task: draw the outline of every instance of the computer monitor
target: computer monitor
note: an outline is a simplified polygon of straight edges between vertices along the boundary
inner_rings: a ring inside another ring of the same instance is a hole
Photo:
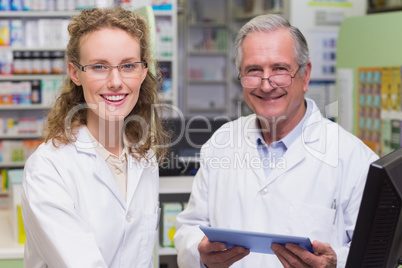
[[[402,155],[402,147],[372,163],[369,169],[367,180],[364,190],[353,237],[346,265],[347,268],[377,267],[390,268],[398,267],[402,262]]]
[[[163,159],[159,169],[160,176],[171,176],[194,175],[198,171],[199,165],[198,159],[202,145],[212,136],[212,134],[224,124],[233,120],[226,116],[220,116],[213,118],[209,118],[202,116],[191,117],[165,118],[162,122],[164,128],[170,132],[170,142],[167,156]]]

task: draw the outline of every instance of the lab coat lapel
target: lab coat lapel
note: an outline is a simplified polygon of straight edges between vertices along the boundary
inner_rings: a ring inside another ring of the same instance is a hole
[[[255,114],[253,117],[247,117],[240,119],[243,120],[241,129],[243,130],[246,126],[248,128],[247,132],[242,134],[249,140],[244,142],[249,143],[249,145],[245,147],[247,148],[247,152],[243,155],[247,156],[248,154],[250,157],[249,159],[250,163],[248,163],[250,167],[254,166],[259,168],[251,168],[258,179],[260,185],[262,188],[265,181],[265,174],[259,153],[257,147],[257,139],[259,134],[256,134],[261,131]],[[251,162],[255,163],[257,159],[259,161],[259,165],[252,165]],[[249,124],[248,120],[253,120],[255,121]]]
[[[77,135],[77,140],[75,144],[77,151],[82,153],[91,154],[95,159],[94,169],[93,172],[95,177],[100,181],[107,187],[108,187],[111,192],[119,202],[125,210],[125,202],[121,193],[120,192],[109,167],[107,165],[104,159],[101,158],[96,152],[94,146],[97,146],[92,143],[85,128],[86,127],[81,127]]]
[[[305,121],[302,127],[302,133],[293,143],[287,150],[284,155],[284,161],[285,165],[284,168],[277,168],[272,172],[268,178],[267,184],[264,187],[271,183],[281,176],[284,173],[292,169],[306,158],[307,154],[316,148],[321,148],[323,142],[321,138],[324,134],[325,129],[323,129],[323,118],[320,112],[315,104],[313,104],[312,114]]]
[[[250,161],[253,161],[251,162],[255,163],[257,159],[259,162],[259,164],[254,166],[259,167],[257,168],[252,168],[252,169],[257,177],[260,185],[262,188],[265,182],[265,173],[263,168],[263,164],[261,161],[260,155],[259,154],[258,149],[254,148],[250,151]],[[255,165],[250,163],[250,166],[252,166]]]
[[[142,176],[144,170],[144,166],[142,161],[138,161],[130,155],[129,156],[128,166],[127,187],[127,197],[126,195],[127,201],[127,207],[129,207],[131,203],[134,194],[137,188]]]
[[[284,159],[273,171],[268,178],[267,183],[264,187],[265,187],[273,182],[277,179],[284,173],[290,170],[296,166],[298,164],[303,161],[306,156],[305,150],[303,150],[302,145],[300,141],[299,137],[285,153],[283,157]]]
[[[95,176],[106,185],[116,198],[124,209],[125,209],[126,205],[120,190],[116,182],[110,169],[107,165],[104,159],[102,159],[98,154],[97,157],[95,173]]]

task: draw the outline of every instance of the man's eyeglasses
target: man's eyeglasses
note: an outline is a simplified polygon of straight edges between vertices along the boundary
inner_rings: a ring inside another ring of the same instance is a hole
[[[76,62],[73,62],[81,71],[85,72],[88,77],[92,77],[102,79],[106,79],[110,73],[112,68],[116,68],[120,71],[121,76],[126,78],[135,77],[142,73],[142,70],[148,67],[147,62],[136,62],[126,63],[114,66],[109,65],[105,64],[97,64],[85,65],[83,66]]]
[[[239,73],[238,79],[240,80],[241,84],[244,88],[259,88],[262,84],[263,80],[268,80],[269,84],[274,88],[291,86],[290,85],[292,84],[292,80],[296,75],[300,69],[304,64],[303,65],[299,65],[299,67],[293,76],[289,74],[282,74],[272,75],[266,78],[263,78],[259,76],[241,76]]]

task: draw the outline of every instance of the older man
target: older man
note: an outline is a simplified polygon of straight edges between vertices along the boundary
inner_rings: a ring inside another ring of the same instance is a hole
[[[358,139],[334,123],[322,117],[314,101],[305,98],[310,78],[311,64],[306,40],[300,31],[279,15],[261,15],[248,22],[240,31],[236,40],[236,63],[245,101],[255,113],[222,126],[203,147],[201,153],[201,167],[196,176],[188,208],[177,217],[177,230],[175,239],[180,267],[267,267],[344,267],[355,225],[369,164],[379,158]],[[308,237],[313,241],[314,254],[294,244],[281,245],[275,244],[271,247],[275,254],[252,253],[241,247],[226,248],[224,243],[211,243],[199,229],[199,225],[260,232]]]

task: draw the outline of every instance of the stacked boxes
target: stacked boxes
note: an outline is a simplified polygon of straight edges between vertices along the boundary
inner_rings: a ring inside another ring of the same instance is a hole
[[[402,110],[401,107],[401,74],[402,66],[388,66],[381,68],[377,67],[369,68],[359,68],[358,73],[358,79],[357,131],[357,135],[361,139],[375,152],[381,156],[385,155],[402,146],[401,131]]]
[[[25,234],[22,220],[21,211],[21,200],[22,186],[21,186],[23,175],[23,169],[15,169],[13,170],[9,170],[10,187],[9,192],[10,193],[9,200],[9,210],[11,213],[10,223],[11,223],[14,239],[20,243],[25,243]]]

